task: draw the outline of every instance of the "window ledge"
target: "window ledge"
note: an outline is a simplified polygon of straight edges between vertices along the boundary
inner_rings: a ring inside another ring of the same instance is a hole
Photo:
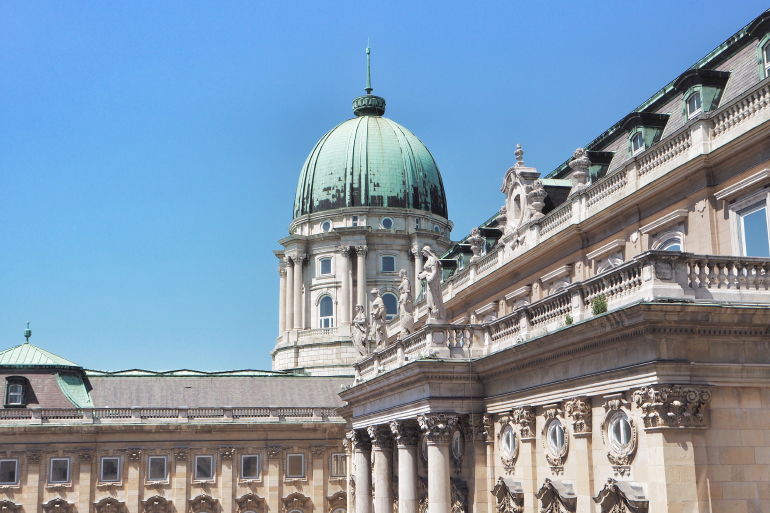
[[[21,484],[18,483],[14,484],[4,484],[0,485],[0,491],[9,491],[18,490],[20,489],[20,485]]]
[[[98,482],[96,486],[99,489],[105,489],[118,488],[122,486],[122,481],[117,481],[113,482]]]
[[[283,482],[286,483],[293,484],[297,484],[303,482],[307,482],[308,478],[307,477],[297,478],[289,477],[285,477]]]
[[[239,478],[237,483],[246,485],[251,484],[261,484],[263,480],[262,480],[261,476],[260,478],[247,479]]]
[[[146,479],[145,484],[144,482],[145,487],[152,488],[159,488],[165,486],[170,486],[170,481],[168,480],[155,480],[151,481]]]
[[[71,482],[67,482],[69,483],[49,483],[46,485],[46,489],[48,489],[63,490],[68,488],[72,488],[73,486]]]

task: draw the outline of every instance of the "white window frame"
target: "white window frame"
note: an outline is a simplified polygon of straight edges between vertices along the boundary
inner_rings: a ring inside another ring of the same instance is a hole
[[[632,156],[635,156],[641,153],[646,149],[645,145],[644,136],[641,130],[635,132],[631,139],[631,146]],[[634,149],[634,142],[637,138],[637,137],[641,139],[641,143],[640,148]]]
[[[443,232],[441,228],[438,224],[434,224],[433,231],[438,233],[442,233],[443,235]]]
[[[165,455],[149,455],[147,462],[147,472],[146,476],[148,482],[167,482],[169,473],[168,472],[168,457]],[[151,463],[153,459],[160,459],[164,461],[164,476],[161,478],[153,478],[151,474],[152,467]]]
[[[325,220],[320,223],[321,232],[324,233],[330,233],[333,229],[334,228],[333,224],[331,220]],[[324,229],[324,225],[327,223],[329,224],[329,228],[328,230]]]
[[[318,300],[318,308],[319,328],[334,328],[334,320],[336,308],[334,302],[334,298],[329,294],[323,294]],[[321,316],[321,310],[322,302],[327,296],[332,302],[332,314],[329,316]],[[328,319],[328,326],[324,326],[324,321]]]
[[[4,482],[0,481],[0,485],[6,486],[10,486],[19,484],[19,459],[13,459],[9,458],[7,459],[0,459],[0,464],[8,462],[13,462],[15,466],[14,473],[15,481],[11,482]]]
[[[318,277],[330,277],[334,276],[334,270],[335,272],[334,263],[334,259],[330,256],[323,256],[318,258]],[[330,273],[323,273],[322,268],[323,264],[321,263],[326,260],[330,260]]]
[[[261,479],[261,455],[257,453],[255,454],[241,454],[240,479],[243,481],[256,481]],[[257,462],[256,466],[257,468],[257,476],[245,476],[244,471],[244,463],[247,458],[256,458]]]
[[[17,381],[15,382],[9,382],[7,386],[8,386],[8,396],[7,394],[8,405],[12,405],[17,406],[24,404],[24,385]],[[12,387],[19,387],[20,391],[16,394],[11,391]],[[13,395],[18,395],[18,401],[16,402],[12,401],[11,396]]]
[[[358,215],[352,215],[351,218],[351,227],[358,227],[360,222],[359,217]]]
[[[99,482],[106,483],[119,483],[121,480],[122,469],[121,466],[122,460],[120,456],[116,455],[110,456],[104,456],[100,457],[99,468]],[[117,475],[116,479],[104,479],[104,465],[107,460],[117,460]]]
[[[770,59],[767,58],[770,51],[770,40],[761,48],[763,61],[765,72],[765,77],[770,76]]]
[[[344,453],[331,453],[331,466],[330,473],[331,477],[346,477],[347,471],[347,455]],[[343,462],[345,472],[340,474],[341,473],[335,473],[335,461],[342,460]]]
[[[398,260],[397,255],[393,254],[384,254],[380,256],[380,273],[393,274],[398,272]],[[388,271],[384,270],[384,262],[386,258],[393,258],[393,271]]]
[[[216,471],[216,463],[214,455],[208,454],[199,454],[194,457],[193,461],[194,465],[193,470],[193,480],[197,482],[211,482],[215,481]],[[198,476],[198,467],[197,462],[199,458],[210,458],[212,463],[211,468],[212,473],[211,477],[206,478]]]
[[[395,229],[395,222],[393,218],[388,216],[386,216],[381,219],[380,224],[381,228],[390,230],[391,229]],[[390,221],[391,225],[388,229],[385,225],[386,220]]]
[[[306,458],[304,453],[299,452],[297,453],[287,453],[285,459],[285,479],[302,479],[306,478],[307,473],[306,464]],[[302,475],[289,475],[289,457],[295,457],[299,455],[302,459]]]
[[[702,96],[700,91],[695,91],[687,97],[685,104],[686,104],[687,117],[688,121],[702,112]],[[690,110],[690,100],[697,96],[699,105],[697,109],[693,111]]]
[[[658,233],[649,247],[653,250],[668,251],[670,247],[674,245],[674,243],[678,244],[681,248],[677,251],[685,252],[685,237],[683,225],[679,225],[675,228]]]
[[[71,461],[69,457],[51,457],[49,464],[49,476],[48,482],[54,484],[66,484],[71,482]],[[55,461],[66,461],[67,475],[67,481],[53,481],[53,467]]]
[[[740,196],[732,203],[728,205],[731,231],[731,240],[734,256],[745,256],[745,244],[742,233],[742,221],[741,216],[746,215],[745,211],[754,207],[761,208],[759,204],[764,204],[766,208],[766,213],[768,217],[768,228],[770,231],[770,189],[761,188]]]

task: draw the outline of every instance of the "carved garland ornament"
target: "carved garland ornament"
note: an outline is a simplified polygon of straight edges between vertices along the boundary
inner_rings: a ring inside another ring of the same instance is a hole
[[[636,390],[632,396],[636,405],[642,409],[642,417],[646,429],[658,428],[707,427],[707,411],[711,398],[711,392],[705,388],[693,388],[680,385],[654,385]]]
[[[168,513],[170,509],[169,506],[171,502],[164,497],[156,495],[149,498],[142,502],[142,513]]]
[[[499,513],[523,513],[524,509],[524,498],[523,490],[519,488],[518,489],[508,485],[507,480],[500,476],[497,483],[491,492],[496,500],[496,511]]]
[[[95,511],[98,513],[120,513],[125,510],[124,507],[125,506],[123,502],[119,501],[113,497],[105,497],[99,501],[94,504]]]
[[[249,493],[235,499],[237,510],[238,513],[244,513],[247,511],[253,511],[256,513],[263,513],[265,504],[264,499],[253,493]]]
[[[544,413],[545,420],[543,429],[541,435],[545,456],[553,473],[561,473],[569,450],[569,436],[566,424],[563,420],[563,411],[555,407],[546,409]],[[548,436],[550,428],[555,422],[559,422],[563,430],[563,446],[559,449],[550,447],[548,441]]]
[[[601,426],[601,432],[608,459],[613,466],[615,474],[625,475],[631,471],[629,466],[633,461],[637,447],[637,438],[636,427],[633,419],[623,407],[625,402],[619,398],[615,398],[606,401],[603,407],[605,411]],[[610,432],[612,419],[622,416],[630,424],[630,438],[626,447],[620,450],[613,445]]]
[[[38,451],[33,450],[29,451],[26,451],[26,455],[28,464],[33,465],[39,464],[41,459],[42,453],[42,451]]]

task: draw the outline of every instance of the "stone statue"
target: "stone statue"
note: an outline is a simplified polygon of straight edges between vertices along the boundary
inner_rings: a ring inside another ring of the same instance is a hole
[[[371,304],[371,319],[372,333],[376,342],[377,348],[385,347],[387,338],[385,325],[386,321],[387,311],[382,298],[378,289],[374,288],[370,293],[374,299]]]
[[[404,338],[413,332],[414,325],[413,308],[413,301],[411,289],[411,284],[407,276],[406,270],[402,269],[398,272],[401,279],[399,287],[400,294],[399,299],[399,316],[401,328],[400,334],[400,338]]]
[[[481,235],[480,229],[478,227],[474,227],[471,231],[468,241],[471,245],[471,250],[473,254],[472,258],[470,259],[470,263],[474,263],[480,259],[480,253],[485,240]]]
[[[442,324],[446,322],[446,312],[443,304],[443,300],[441,288],[441,275],[442,267],[438,256],[427,245],[422,249],[422,253],[427,259],[422,271],[417,278],[426,280],[427,288],[428,324]]]
[[[360,305],[356,305],[356,315],[352,324],[352,338],[355,346],[359,354],[359,358],[362,358],[368,355],[368,345],[367,343],[368,327],[364,306],[359,304]]]

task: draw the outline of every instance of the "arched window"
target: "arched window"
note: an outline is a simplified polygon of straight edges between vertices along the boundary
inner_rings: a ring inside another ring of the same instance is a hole
[[[645,150],[644,138],[642,132],[637,132],[632,138],[631,142],[632,148],[632,155],[636,155],[641,152]]]
[[[687,115],[688,119],[692,118],[701,112],[701,97],[700,92],[696,92],[691,94],[687,100]]]
[[[765,72],[765,77],[770,76],[770,40],[762,48],[763,61]]]
[[[319,308],[320,328],[328,328],[333,327],[333,299],[327,295],[322,298],[319,304]]]
[[[384,303],[386,308],[386,320],[391,320],[394,316],[398,314],[398,300],[394,294],[389,293],[385,293],[382,297]]]
[[[671,251],[685,251],[684,246],[684,233],[680,231],[676,230],[662,233],[656,238],[650,248],[654,250]]]

